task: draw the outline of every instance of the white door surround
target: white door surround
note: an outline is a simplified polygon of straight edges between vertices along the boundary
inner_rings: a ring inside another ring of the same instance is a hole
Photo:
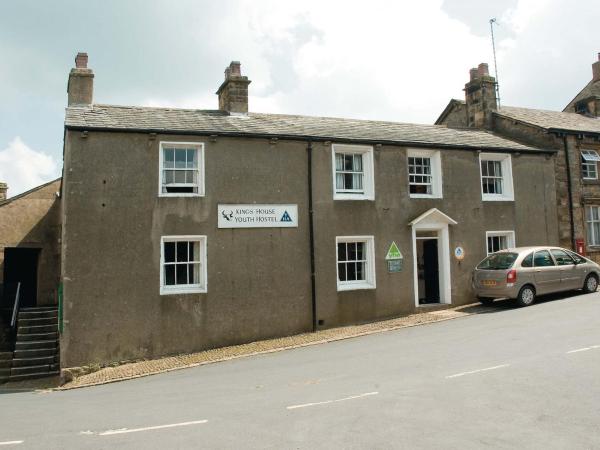
[[[413,265],[414,291],[415,306],[419,307],[418,278],[417,255],[417,248],[416,244],[418,231],[423,231],[436,232],[438,241],[438,263],[440,267],[439,273],[440,293],[440,303],[445,304],[451,304],[450,252],[448,225],[455,225],[458,223],[436,208],[432,208],[419,216],[409,223],[412,229]]]

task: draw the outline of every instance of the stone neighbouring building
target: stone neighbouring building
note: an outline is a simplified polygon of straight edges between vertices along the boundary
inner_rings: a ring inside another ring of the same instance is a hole
[[[470,81],[465,86],[465,101],[452,99],[435,123],[458,129],[487,129],[501,136],[541,148],[554,149],[558,152],[556,156],[556,192],[560,245],[583,252],[596,261],[600,261],[600,180],[598,174],[598,162],[600,158],[600,110],[598,106],[600,99],[600,54],[599,60],[592,65],[592,79],[562,112],[507,106],[498,106],[495,89],[495,79],[489,75],[487,64],[480,64],[478,68],[470,70]]]
[[[520,143],[485,130],[461,130],[438,126],[248,112],[248,79],[241,75],[240,63],[232,62],[218,91],[220,110],[201,110],[100,105],[93,103],[93,72],[87,68],[87,55],[79,54],[69,79],[69,105],[66,111],[63,174],[61,278],[64,285],[64,329],[60,341],[62,367],[175,354],[403,315],[432,304],[457,305],[474,301],[470,286],[471,269],[489,252],[506,246],[558,243],[555,169],[557,149]],[[504,168],[501,178],[480,173],[481,165]],[[485,110],[472,118],[481,123],[491,120]]]
[[[10,308],[14,300],[17,281],[22,280],[21,300],[23,307],[53,305],[57,305],[57,293],[60,277],[60,205],[59,194],[62,180],[57,179],[16,196],[6,199],[6,183],[0,183],[0,308]]]

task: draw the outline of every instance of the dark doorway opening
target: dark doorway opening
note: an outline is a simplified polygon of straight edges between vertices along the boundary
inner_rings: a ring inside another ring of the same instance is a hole
[[[418,292],[419,304],[423,304],[440,303],[439,276],[438,239],[434,238],[424,239],[417,239]]]
[[[2,302],[2,306],[7,307],[12,307],[14,302],[19,281],[21,284],[19,296],[20,300],[20,308],[27,307],[33,307],[37,305],[37,294],[38,262],[40,249],[30,248],[4,248],[4,269],[3,273],[4,285]]]

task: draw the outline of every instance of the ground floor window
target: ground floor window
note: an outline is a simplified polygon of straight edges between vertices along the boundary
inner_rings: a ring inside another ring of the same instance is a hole
[[[161,242],[161,277],[160,275],[161,294],[192,293],[207,292],[206,273],[206,236],[163,236]]]
[[[337,259],[337,290],[368,289],[375,288],[374,244],[374,236],[360,236],[358,237],[336,237]]]
[[[515,247],[515,235],[514,231],[487,231],[486,234],[486,247],[488,255],[495,252],[509,248]]]
[[[600,206],[586,206],[586,220],[587,242],[587,246],[600,246]]]

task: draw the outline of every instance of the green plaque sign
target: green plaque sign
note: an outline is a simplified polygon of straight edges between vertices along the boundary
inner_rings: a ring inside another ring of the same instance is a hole
[[[402,260],[403,256],[395,242],[393,241],[390,246],[386,256],[385,259],[388,260]]]

